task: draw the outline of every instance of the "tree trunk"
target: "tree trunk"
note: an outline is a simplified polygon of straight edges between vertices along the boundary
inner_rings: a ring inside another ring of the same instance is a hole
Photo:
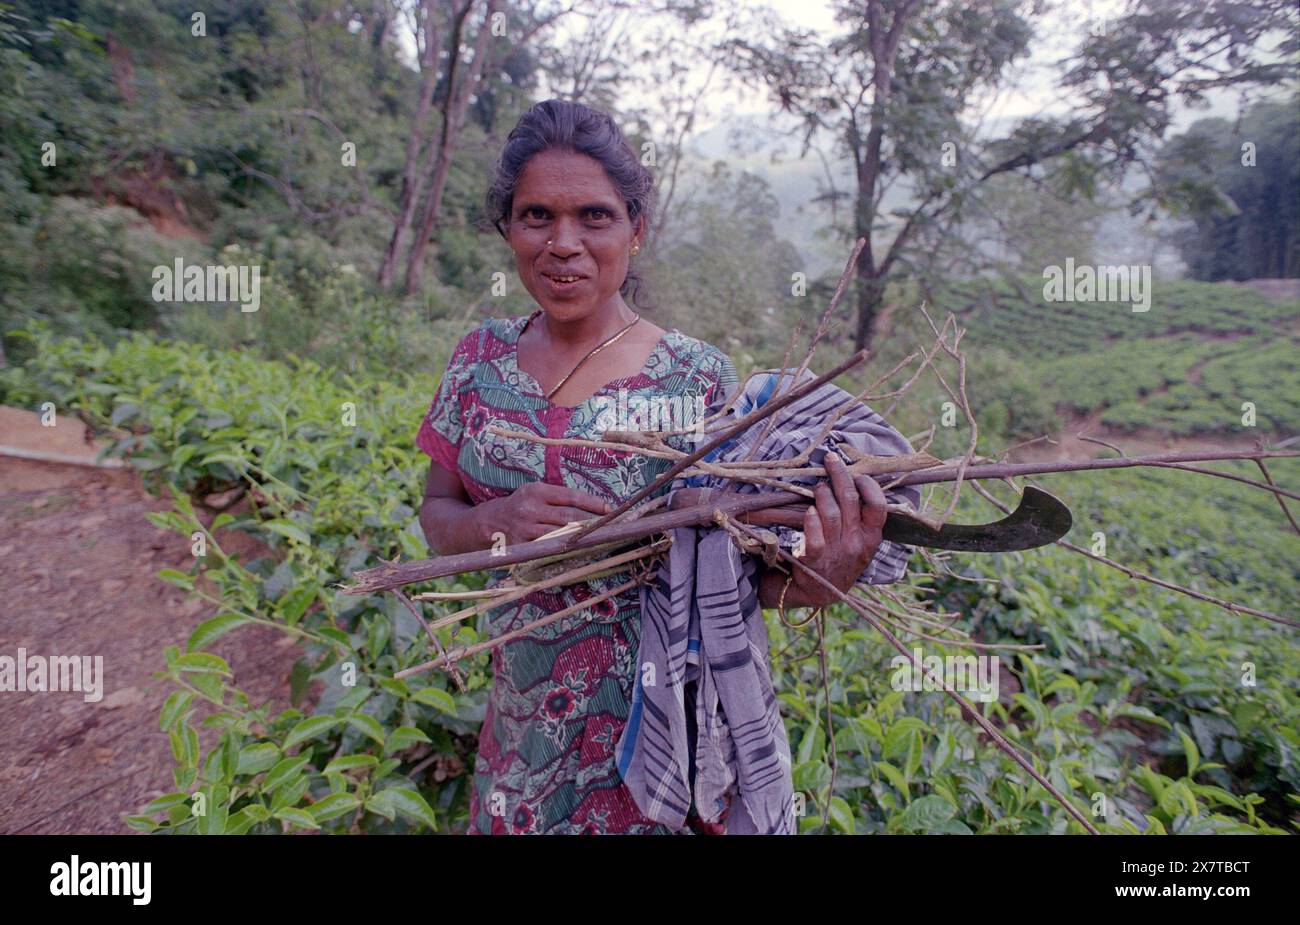
[[[409,295],[419,291],[425,255],[432,231],[439,218],[452,155],[460,136],[471,93],[485,71],[485,60],[488,55],[488,40],[491,34],[491,21],[499,0],[488,0],[475,45],[473,59],[458,78],[455,57],[449,66],[448,88],[444,107],[442,130],[428,194],[415,237],[412,243],[404,281],[404,292]],[[463,23],[473,5],[469,0],[453,34],[453,56],[455,56]]]
[[[884,273],[890,261],[888,257],[878,266],[875,258],[872,237],[876,206],[875,194],[882,171],[882,151],[886,115],[899,46],[908,20],[916,6],[916,0],[907,0],[892,10],[893,16],[887,28],[882,16],[892,6],[877,0],[869,0],[866,11],[867,39],[872,61],[872,100],[869,126],[858,167],[856,199],[856,236],[867,241],[858,268],[858,314],[854,350],[860,350],[869,345],[875,316],[882,301],[885,282]]]
[[[441,212],[442,199],[450,163],[450,148],[454,143],[447,145],[440,145],[432,183],[420,221],[420,225],[410,249],[410,254],[404,279],[404,292],[408,295],[419,292],[424,261],[430,237]],[[449,138],[451,133],[443,133]]]
[[[393,233],[384,254],[377,280],[381,288],[390,289],[396,276],[397,262],[407,246],[411,222],[424,186],[423,177],[418,168],[419,152],[428,140],[426,127],[432,108],[433,96],[438,80],[438,59],[440,44],[432,0],[421,0],[425,19],[423,52],[421,58],[422,76],[420,94],[407,142],[398,211]]]
[[[868,272],[864,273],[860,270],[858,279],[859,285],[857,300],[857,322],[855,334],[855,351],[860,350],[870,345],[876,316],[883,301],[884,280]]]

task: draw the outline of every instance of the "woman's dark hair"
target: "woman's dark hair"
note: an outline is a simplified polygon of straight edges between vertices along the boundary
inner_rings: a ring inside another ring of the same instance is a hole
[[[569,150],[592,157],[603,166],[611,182],[623,198],[633,224],[643,215],[648,229],[653,216],[656,200],[656,188],[653,174],[641,162],[610,115],[577,102],[551,99],[536,104],[526,111],[509,134],[496,165],[493,178],[486,196],[487,213],[498,233],[508,238],[503,222],[509,217],[519,177],[528,161],[539,152],[550,149]],[[630,264],[619,293],[640,306],[635,296],[643,283]]]

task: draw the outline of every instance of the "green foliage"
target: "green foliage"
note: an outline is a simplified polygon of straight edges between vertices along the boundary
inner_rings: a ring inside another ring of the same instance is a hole
[[[970,328],[969,340],[972,345],[1006,346],[1013,343],[1022,356],[1035,359],[1056,359],[1098,349],[1120,340],[1146,340],[1190,332],[1213,336],[1226,336],[1247,333],[1272,333],[1295,320],[1298,308],[1294,303],[1270,301],[1248,289],[1181,280],[1153,279],[1151,307],[1147,312],[1133,311],[1131,303],[1089,302],[1049,302],[1043,298],[1044,278],[1024,277],[1019,291],[1005,281],[957,283],[943,292],[943,307],[956,313],[963,325]]]
[[[1300,96],[1281,102],[1259,101],[1244,112],[1236,124],[1221,118],[1197,120],[1185,133],[1171,138],[1160,152],[1156,173],[1171,212],[1191,219],[1191,226],[1177,236],[1178,249],[1193,278],[1209,280],[1293,277],[1300,275]]]
[[[1300,788],[1300,650],[1293,630],[1169,593],[1058,547],[1004,556],[955,556],[953,578],[921,582],[982,643],[1042,646],[1038,651],[1000,653],[1004,670],[996,703],[975,705],[1016,744],[1042,759],[1035,766],[1103,831],[1118,833],[1282,833],[1300,827],[1293,801]],[[943,693],[893,690],[890,660],[897,652],[858,617],[836,606],[826,634],[829,691],[838,755],[831,831],[846,814],[857,833],[1056,833],[1082,831],[1023,770],[959,715],[958,707]],[[1109,557],[1210,594],[1287,612],[1300,591],[1300,541],[1269,509],[1272,498],[1231,484],[1206,499],[1188,498],[1199,477],[1158,473],[1076,473],[1049,487],[1065,496],[1076,515],[1075,542],[1089,547],[1091,530],[1105,531]],[[825,733],[827,703],[812,629],[790,630],[769,614],[774,676],[795,751],[795,785],[817,795],[800,828],[818,832],[832,768]],[[958,654],[957,649],[924,642],[925,655]],[[1253,667],[1255,686],[1246,684],[1245,662]],[[988,514],[968,504],[967,520]]]
[[[10,332],[35,322],[45,322],[55,334],[90,334],[107,343],[132,330],[147,330],[220,349],[250,349],[266,358],[294,355],[313,358],[319,366],[343,373],[441,370],[451,347],[472,323],[446,289],[434,288],[422,306],[399,301],[371,289],[341,251],[312,236],[278,238],[265,252],[232,244],[217,252],[195,241],[179,242],[159,234],[134,211],[116,206],[101,207],[67,196],[53,198],[34,224],[17,227],[20,235],[0,247],[0,323],[7,335],[6,352],[22,361],[30,345]],[[259,266],[260,302],[257,312],[243,313],[235,303],[158,302],[153,299],[155,266],[172,267],[178,257],[186,263]],[[454,307],[459,317],[447,317]]]
[[[378,293],[361,278],[355,266],[339,262],[340,255],[328,249],[316,249],[314,240],[282,242],[272,256],[235,245],[224,248],[217,259],[224,264],[244,264],[261,266],[261,303],[257,313],[243,313],[233,304],[172,304],[158,326],[172,338],[203,344],[216,349],[250,348],[266,359],[294,355],[307,358],[333,374],[435,374],[443,368],[454,344],[473,324],[467,317],[446,317],[441,294],[433,293],[423,309]]]
[[[82,411],[175,507],[152,520],[204,549],[191,570],[158,573],[215,608],[181,648],[166,649],[163,676],[175,687],[158,720],[173,746],[175,789],[128,818],[142,832],[447,831],[465,826],[474,743],[489,681],[485,658],[468,665],[468,692],[452,692],[437,672],[394,681],[392,674],[429,657],[418,623],[392,596],[342,597],[333,584],[380,560],[427,553],[415,515],[425,463],[411,440],[452,344],[471,325],[498,270],[510,283],[494,314],[529,311],[501,242],[472,228],[501,128],[525,105],[537,62],[523,47],[508,63],[512,83],[485,79],[453,160],[421,301],[395,299],[368,286],[389,235],[419,76],[392,55],[390,5],[322,5],[311,18],[280,4],[225,4],[206,11],[208,36],[193,40],[188,6],[83,2],[0,6],[0,315],[12,368],[0,371],[0,399]],[[924,587],[983,641],[1044,646],[1007,664],[1021,689],[984,709],[1085,812],[1104,794],[1108,832],[1283,831],[1297,827],[1297,644],[1280,628],[1162,592],[1060,550],[956,560],[957,577]],[[1120,426],[1185,433],[1239,429],[1241,401],[1255,401],[1262,428],[1300,428],[1295,308],[1226,287],[1159,281],[1148,314],[1124,304],[1043,302],[1040,278],[1020,286],[960,283],[936,300],[970,327],[968,384],[985,451],[1052,429],[1053,404]],[[824,694],[811,633],[796,634],[770,615],[774,677],[796,754],[795,785],[813,798],[800,827],[849,832],[1075,832],[1079,828],[1022,770],[975,732],[943,695],[892,690],[887,646],[842,611],[827,629],[830,704],[839,756],[832,788]],[[763,179],[719,165],[698,195],[681,199],[647,275],[657,321],[720,345],[741,370],[778,363],[795,321],[810,322],[830,296],[826,280],[810,280],[807,296],[790,293],[803,260],[780,232],[775,200]],[[1168,473],[1077,476],[1069,493],[1080,527],[1100,523],[1116,559],[1229,598],[1284,612],[1297,598],[1296,537],[1277,530],[1272,498]],[[978,10],[947,3],[928,11],[903,51],[890,104],[887,181],[908,173],[913,191],[951,194],[961,178],[933,156],[945,140],[965,138],[960,117],[971,86],[989,85],[1029,47],[1030,22],[1013,3]],[[1079,150],[1051,165],[1046,178],[1067,202],[1043,215],[1041,192],[1008,175],[986,188],[1007,260],[1030,270],[1054,251],[1087,257],[1074,236],[1097,221],[1095,195],[1104,160]],[[1132,30],[1110,30],[1070,76],[1095,113],[1107,113],[1116,153],[1145,136],[1151,113],[1112,100],[1163,96],[1149,68],[1114,76]],[[211,644],[250,623],[276,628],[300,643],[288,711],[253,706]],[[152,301],[150,270],[174,260],[261,266],[261,310]],[[1219,175],[1248,216],[1294,187],[1290,167]],[[1076,136],[1087,114],[1061,121],[1027,120],[988,152],[995,160]],[[1256,223],[1242,221],[1197,242],[1214,275],[1254,246]],[[253,513],[203,522],[189,498],[241,485],[256,493]],[[893,421],[908,434],[928,429],[947,393],[926,379]],[[881,372],[929,335],[900,315],[871,370]],[[215,536],[221,529],[248,531],[274,552],[246,563],[226,554]],[[1294,134],[1294,118],[1258,127],[1262,163]],[[1214,204],[1182,164],[1171,159],[1189,213]],[[1181,43],[1180,9],[1133,25]],[[970,432],[940,427],[933,452],[962,452]],[[817,364],[831,365],[849,349],[841,329],[819,348]],[[482,623],[439,631],[443,646],[478,641]],[[1197,128],[1211,155],[1238,141],[1214,125]],[[1267,12],[1232,33],[1248,49]],[[799,42],[781,50],[822,61],[826,50]],[[58,164],[41,164],[41,144],[58,139]],[[795,94],[820,106],[824,79]],[[340,162],[343,141],[356,144],[357,164]],[[437,585],[455,591],[482,581],[475,577]],[[324,688],[308,713],[309,684]],[[1260,682],[1242,685],[1247,661]]]
[[[85,330],[100,337],[112,337],[120,329],[148,327],[158,321],[160,305],[152,300],[152,268],[161,264],[170,266],[177,256],[189,260],[204,252],[197,246],[182,247],[154,231],[135,211],[118,206],[96,206],[81,199],[65,196],[53,198],[34,223],[16,227],[17,235],[0,246],[0,321],[7,332],[35,319],[50,319],[58,330],[68,333]]]
[[[433,391],[401,376],[329,378],[310,360],[267,363],[247,355],[156,342],[140,333],[109,348],[87,341],[57,340],[38,330],[36,356],[24,367],[4,370],[0,393],[9,404],[32,405],[50,399],[65,413],[77,407],[118,433],[110,452],[126,455],[154,486],[168,489],[176,509],[150,516],[154,523],[206,548],[189,573],[165,569],[159,576],[214,604],[216,615],[195,628],[184,651],[168,649],[164,675],[176,686],[159,721],[173,742],[175,791],[128,820],[143,831],[208,832],[276,832],[297,827],[335,832],[445,829],[466,823],[467,775],[460,773],[437,785],[412,770],[436,755],[463,768],[472,763],[473,736],[485,713],[486,659],[467,665],[468,691],[452,698],[440,673],[393,680],[393,673],[427,658],[427,643],[415,618],[393,596],[343,596],[334,584],[383,559],[428,555],[415,511],[426,463],[413,446],[413,433]],[[291,677],[295,705],[313,680],[325,683],[314,713],[256,707],[232,681],[230,667],[205,649],[216,639],[250,622],[276,627],[298,639],[304,652]],[[190,502],[190,495],[241,485],[255,487],[261,501],[253,513],[236,518],[223,513],[205,528]],[[244,563],[226,554],[214,535],[221,529],[248,531],[273,547],[276,556]],[[478,642],[483,626],[445,627],[439,634],[444,646]],[[198,746],[200,729],[218,729],[219,742],[204,754]],[[192,815],[194,793],[206,794],[205,816]],[[443,588],[467,589],[471,584],[445,582]]]
[[[415,513],[423,464],[410,436],[430,393],[403,377],[329,376],[309,360],[276,363],[133,335],[111,348],[52,337],[38,328],[31,362],[0,374],[0,399],[23,406],[50,399],[118,429],[114,448],[174,498],[174,510],[151,515],[154,522],[207,547],[191,571],[163,570],[158,576],[209,601],[216,614],[195,628],[184,649],[168,649],[163,674],[175,687],[159,718],[173,746],[175,790],[129,817],[142,832],[457,831],[467,823],[468,774],[489,680],[485,658],[467,666],[468,692],[457,693],[438,672],[394,681],[393,673],[429,657],[419,626],[394,597],[341,597],[332,585],[378,560],[426,555]],[[1300,790],[1300,648],[1289,630],[1150,587],[1060,549],[993,557],[959,557],[952,565],[959,576],[923,587],[984,642],[1044,647],[1005,659],[1002,698],[981,708],[1014,741],[1041,758],[1039,769],[1106,832],[1267,832],[1294,829],[1291,795]],[[769,611],[773,675],[795,756],[794,785],[809,798],[800,829],[845,832],[1044,833],[1080,830],[1055,801],[971,726],[943,694],[893,690],[890,649],[874,630],[837,608],[825,634],[838,761],[832,794],[825,696],[812,632],[791,630]],[[1224,482],[1198,497],[1196,475],[1163,473],[1076,474],[1064,491],[1075,513],[1080,544],[1100,529],[1114,558],[1219,596],[1282,610],[1300,594],[1300,540],[1278,528],[1270,497]],[[276,713],[251,705],[226,664],[207,650],[213,641],[254,622],[294,635],[304,651],[290,678],[295,707]],[[202,524],[189,496],[237,484],[254,486],[262,499],[254,514]],[[242,563],[227,555],[214,535],[223,528],[248,531],[274,547],[274,557]],[[439,631],[443,646],[475,642],[486,629],[482,624]],[[325,684],[314,710],[303,711],[303,693],[312,680]],[[440,781],[415,772],[432,765],[462,769]],[[437,585],[449,591],[478,585],[472,577]],[[198,731],[217,730],[215,745],[201,750]],[[342,423],[347,401],[356,403],[356,428]],[[1245,662],[1253,663],[1258,686],[1242,685]],[[355,686],[345,685],[344,663],[355,665]],[[1090,816],[1101,794],[1109,815]],[[205,814],[193,814],[201,790]]]

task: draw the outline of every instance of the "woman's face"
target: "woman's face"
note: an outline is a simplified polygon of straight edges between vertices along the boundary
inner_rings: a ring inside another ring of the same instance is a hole
[[[537,153],[526,163],[517,183],[508,220],[508,240],[516,259],[517,271],[525,287],[550,318],[562,322],[576,321],[624,304],[619,292],[627,272],[629,251],[640,228],[631,222],[624,202],[598,160],[577,152],[549,149]]]

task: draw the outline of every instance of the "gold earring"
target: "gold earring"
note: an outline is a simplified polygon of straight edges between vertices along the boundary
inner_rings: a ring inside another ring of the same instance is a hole
[[[635,256],[639,251],[639,244],[632,247],[629,252],[630,256]]]

